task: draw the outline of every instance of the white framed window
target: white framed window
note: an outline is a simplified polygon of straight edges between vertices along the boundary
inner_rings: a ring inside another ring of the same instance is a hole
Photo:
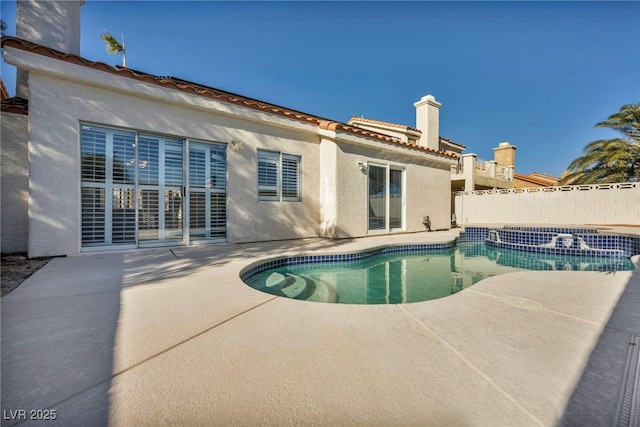
[[[258,150],[258,200],[267,201],[301,201],[300,171],[301,157],[299,156],[270,151]]]

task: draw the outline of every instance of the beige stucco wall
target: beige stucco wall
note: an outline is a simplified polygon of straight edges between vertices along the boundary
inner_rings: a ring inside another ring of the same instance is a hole
[[[333,237],[368,236],[367,207],[367,176],[358,169],[358,161],[392,164],[406,169],[406,231],[422,231],[422,215],[430,215],[433,229],[450,228],[450,166],[456,161],[345,133],[333,134],[325,142],[323,132],[317,126],[200,96],[98,71],[8,47],[4,53],[8,62],[26,69],[30,76],[30,116],[29,149],[31,165],[30,186],[29,255],[34,256],[73,254],[81,253],[80,164],[80,124],[85,123],[197,140],[224,143],[235,141],[242,143],[239,151],[227,150],[228,184],[227,222],[229,242],[289,239],[320,236]],[[302,156],[302,200],[298,202],[257,201],[257,152],[258,148]]]
[[[1,155],[0,173],[1,201],[0,213],[1,217],[1,253],[10,253],[27,252],[28,242],[28,214],[29,172],[27,138],[28,116],[20,114],[2,113],[0,117]]]
[[[336,142],[336,175],[335,179],[336,191],[336,225],[332,238],[364,236],[380,232],[368,232],[368,175],[360,170],[358,163],[388,165],[404,169],[406,186],[405,231],[410,232],[421,231],[425,229],[422,223],[423,215],[429,215],[432,223],[432,229],[450,229],[450,165],[446,162],[427,160],[424,156],[412,155],[409,151],[388,147],[384,152],[374,144],[367,146],[341,141]]]
[[[469,224],[613,224],[640,225],[640,183],[626,183],[622,184],[590,185],[566,187],[555,187],[459,193],[455,195],[455,207],[458,223],[462,225]]]
[[[64,52],[80,54],[80,11],[83,1],[74,0],[56,1],[28,0],[18,0],[16,4],[16,36],[20,38]],[[18,69],[16,80],[16,95],[21,97],[28,98],[28,72]]]
[[[30,252],[32,256],[80,253],[80,172],[79,123],[88,122],[107,126],[117,126],[139,131],[213,142],[239,141],[243,144],[238,152],[228,150],[228,242],[238,242],[313,237],[319,234],[317,136],[310,133],[262,125],[208,112],[150,100],[79,84],[60,81],[31,73],[30,98],[32,125],[30,130],[31,180],[31,201]],[[265,202],[257,200],[257,149],[273,150],[302,156],[302,202]]]

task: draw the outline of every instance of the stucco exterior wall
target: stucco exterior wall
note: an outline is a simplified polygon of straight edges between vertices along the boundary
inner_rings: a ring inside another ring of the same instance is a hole
[[[19,0],[17,4],[16,19],[16,36],[21,38],[62,51],[76,54],[80,54],[80,10],[83,2],[78,0],[54,1]]]
[[[320,174],[320,203],[319,210],[321,222],[320,235],[323,237],[332,238],[341,235],[338,231],[338,197],[337,170],[336,170],[338,150],[337,145],[334,140],[326,138],[321,139],[319,152]]]
[[[50,1],[18,0],[16,4],[16,36],[20,38],[64,52],[80,54],[80,10],[83,2],[78,0]],[[16,95],[25,98],[29,98],[28,85],[28,72],[18,69],[16,79]]]
[[[359,162],[394,166],[404,169],[406,186],[405,231],[410,232],[421,231],[425,229],[422,223],[423,215],[429,215],[432,223],[432,229],[450,229],[451,206],[450,199],[450,164],[430,162],[418,156],[411,156],[405,151],[390,149],[383,151],[376,148],[338,142],[337,151],[336,183],[337,187],[337,225],[334,237],[349,237],[364,236],[376,233],[368,231],[368,175],[362,172],[358,166]]]
[[[433,229],[450,228],[450,167],[456,161],[347,133],[336,133],[309,123],[252,109],[191,93],[99,71],[8,47],[4,53],[9,62],[29,71],[30,107],[29,151],[31,168],[29,182],[29,256],[67,255],[81,253],[81,228],[80,127],[83,123],[179,138],[227,144],[234,141],[240,144],[238,150],[227,149],[227,240],[231,243],[313,237],[352,237],[368,235],[368,179],[358,166],[358,161],[390,164],[404,169],[406,178],[406,219],[403,231],[422,231],[422,215],[430,215]],[[259,148],[301,156],[301,202],[257,201],[257,152]]]
[[[72,254],[80,252],[80,156],[79,125],[83,122],[185,138],[192,138],[205,141],[228,143],[232,140],[242,143],[239,152],[228,150],[228,242],[238,242],[313,237],[319,235],[318,186],[318,136],[309,133],[267,126],[222,115],[141,98],[75,83],[61,81],[32,73],[30,81],[32,125],[30,131],[31,179],[31,216],[29,242],[31,256]],[[302,202],[257,202],[257,149],[273,150],[302,156]]]
[[[0,245],[2,253],[14,253],[27,252],[28,246],[28,214],[29,180],[28,147],[27,141],[28,115],[3,113],[0,116],[1,148],[2,152],[0,169],[1,175],[0,182],[2,195],[0,208],[1,224],[1,241]]]
[[[625,183],[623,184],[610,184],[551,187],[456,193],[455,198],[455,209],[458,223],[462,225],[473,224],[596,224],[611,225],[615,224],[640,225],[640,183]]]

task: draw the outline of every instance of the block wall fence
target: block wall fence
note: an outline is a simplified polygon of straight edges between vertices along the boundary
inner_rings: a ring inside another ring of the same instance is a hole
[[[475,224],[557,224],[640,225],[640,183],[625,183],[584,185],[529,188],[504,189],[458,192],[454,194],[454,209],[458,225]]]

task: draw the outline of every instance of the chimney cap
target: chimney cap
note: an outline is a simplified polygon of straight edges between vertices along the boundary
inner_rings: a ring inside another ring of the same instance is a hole
[[[442,104],[438,102],[433,95],[429,94],[422,97],[418,102],[414,103],[415,108],[428,104],[439,108]]]
[[[495,150],[507,148],[511,148],[516,149],[517,147],[513,145],[512,145],[508,142],[502,142],[497,145],[499,146],[493,149],[494,150]]]

